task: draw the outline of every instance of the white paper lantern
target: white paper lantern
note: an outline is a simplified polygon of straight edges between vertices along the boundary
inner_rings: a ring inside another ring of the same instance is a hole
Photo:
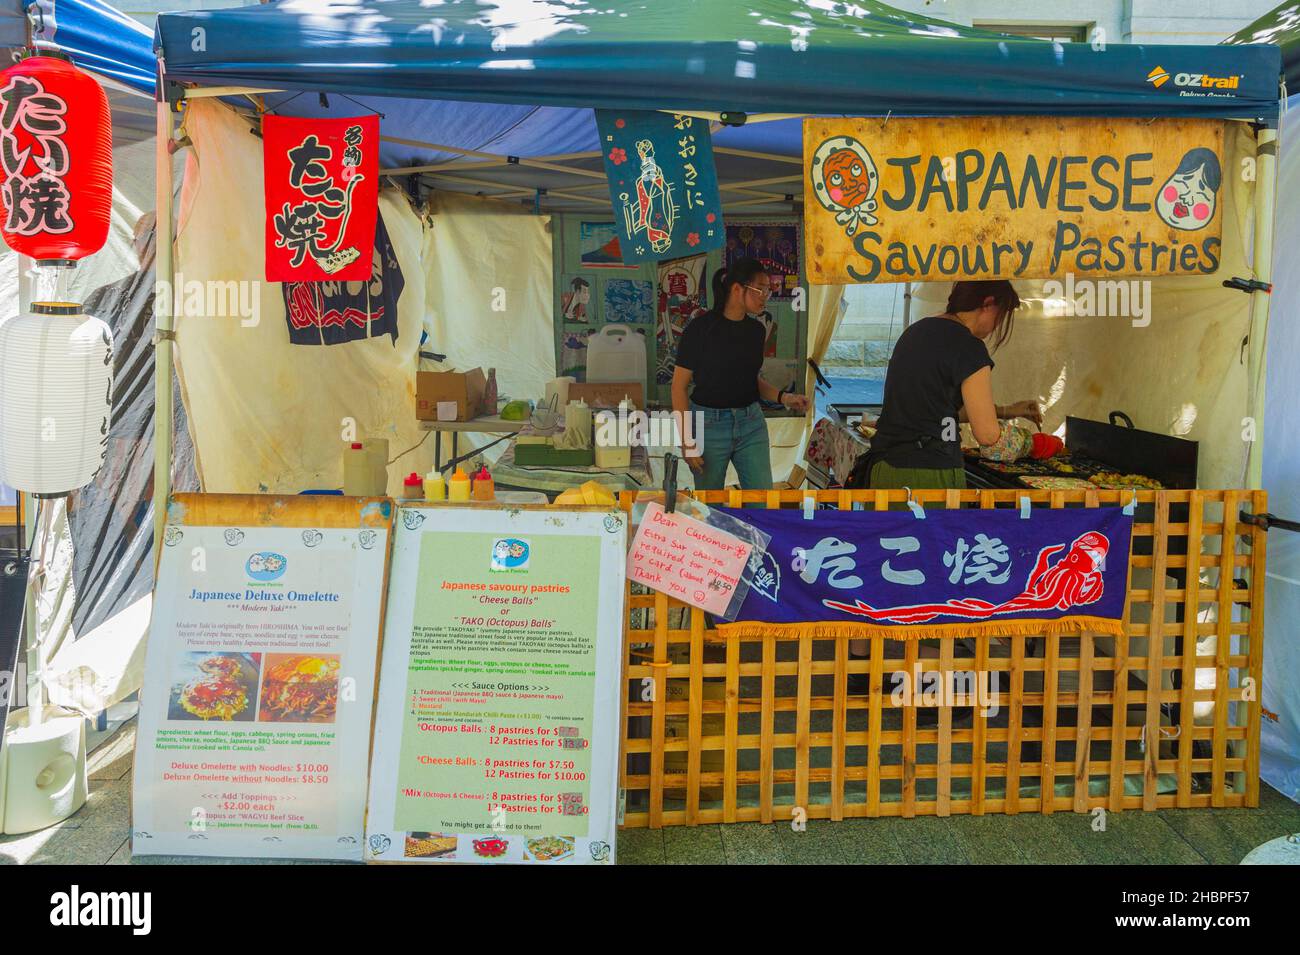
[[[31,312],[0,322],[0,481],[28,493],[59,496],[86,485],[100,469],[105,459],[110,418],[112,377],[112,337],[109,327],[100,319],[84,314],[78,304],[34,303]]]

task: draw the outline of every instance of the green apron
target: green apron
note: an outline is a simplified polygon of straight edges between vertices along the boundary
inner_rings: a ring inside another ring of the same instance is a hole
[[[963,489],[967,488],[964,468],[900,468],[882,460],[875,463],[870,473],[870,488],[875,489],[895,489],[910,488],[914,490],[927,489]]]

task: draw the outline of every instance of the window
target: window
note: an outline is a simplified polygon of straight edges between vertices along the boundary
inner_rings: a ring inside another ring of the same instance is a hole
[[[1091,23],[1069,24],[1012,24],[976,21],[972,24],[973,28],[1017,36],[1060,42],[1087,42]]]

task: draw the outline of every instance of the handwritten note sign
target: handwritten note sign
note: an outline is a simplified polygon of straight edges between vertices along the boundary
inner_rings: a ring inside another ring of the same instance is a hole
[[[683,514],[666,512],[661,504],[649,503],[629,551],[627,574],[630,579],[711,613],[722,614],[727,610],[753,546],[738,537]]]

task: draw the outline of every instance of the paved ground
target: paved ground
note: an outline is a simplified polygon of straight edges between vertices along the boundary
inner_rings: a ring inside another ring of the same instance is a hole
[[[1236,863],[1256,845],[1300,829],[1300,806],[1264,785],[1259,810],[1172,810],[1110,814],[1105,833],[1091,831],[1091,817],[1072,814],[895,819],[810,822],[805,832],[793,832],[788,824],[675,827],[659,830],[630,830],[619,833],[618,858],[624,864],[920,863],[1173,864]],[[0,837],[0,864],[129,864],[130,769],[136,727],[132,721],[90,756],[90,795],[86,807],[58,826],[32,834]],[[184,862],[209,863],[247,862],[155,856],[135,863]]]

